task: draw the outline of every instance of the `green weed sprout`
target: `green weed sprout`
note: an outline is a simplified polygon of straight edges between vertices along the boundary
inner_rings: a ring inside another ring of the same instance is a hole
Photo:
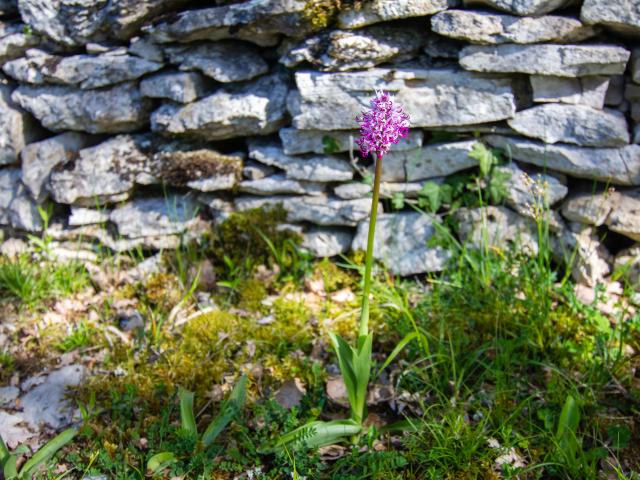
[[[18,472],[17,462],[20,455],[28,453],[30,449],[25,445],[21,445],[16,448],[13,453],[9,452],[8,448],[0,435],[0,466],[3,470],[4,480],[28,480],[33,478],[38,468],[49,460],[59,450],[73,439],[77,433],[76,428],[70,428],[55,437],[38,450],[22,467]]]
[[[224,429],[241,410],[245,402],[248,377],[244,374],[234,387],[229,397],[222,405],[218,414],[199,438],[194,409],[194,393],[183,389],[179,391],[181,422],[182,430],[190,436],[199,440],[195,448],[204,449],[209,448]],[[154,455],[147,461],[147,471],[153,475],[159,474],[163,470],[179,460],[173,452],[165,451]]]
[[[357,438],[361,434],[366,413],[366,400],[371,372],[373,335],[369,330],[369,300],[372,279],[373,251],[382,169],[382,159],[392,145],[409,134],[409,117],[400,105],[395,104],[388,92],[377,92],[371,103],[371,108],[355,119],[361,124],[360,137],[357,142],[364,157],[372,155],[375,165],[372,200],[365,265],[362,305],[357,338],[355,348],[335,333],[330,333],[330,338],[337,355],[339,365],[344,381],[350,406],[350,418],[346,420],[336,420],[328,422],[317,421],[311,422],[281,437],[275,447],[282,447],[291,443],[311,448],[329,445],[351,437]],[[397,355],[399,349],[395,349],[391,357]],[[392,358],[385,362],[386,367]]]

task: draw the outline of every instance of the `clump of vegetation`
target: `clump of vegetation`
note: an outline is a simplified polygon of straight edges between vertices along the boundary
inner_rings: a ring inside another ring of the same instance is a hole
[[[289,230],[280,228],[287,218],[286,212],[280,205],[272,208],[258,208],[232,214],[216,228],[212,235],[210,251],[222,278],[228,278],[231,270],[235,268],[239,268],[238,275],[249,276],[258,265],[269,265],[275,262],[273,249],[269,246],[270,241],[277,251],[281,251],[288,243],[297,246],[302,242],[298,234]],[[219,259],[227,259],[223,264]]]
[[[34,259],[30,255],[24,254],[14,259],[8,259],[0,258],[0,295],[5,301],[12,300],[19,300],[23,306],[35,307],[42,302],[56,297],[69,295],[80,291],[90,285],[90,280],[86,270],[79,262],[51,262]]]

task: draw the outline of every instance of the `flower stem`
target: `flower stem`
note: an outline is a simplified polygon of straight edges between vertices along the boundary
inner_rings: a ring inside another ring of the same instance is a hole
[[[369,298],[371,286],[371,278],[373,258],[373,252],[376,222],[379,199],[379,194],[382,169],[382,157],[378,158],[377,154],[372,154],[375,162],[375,170],[371,211],[370,217],[367,246],[365,261],[364,283],[362,305],[360,322],[359,327],[359,339],[362,339],[368,335],[369,313]]]

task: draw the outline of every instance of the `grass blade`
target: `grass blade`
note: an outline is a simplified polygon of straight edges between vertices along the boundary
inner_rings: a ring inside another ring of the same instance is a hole
[[[556,438],[560,451],[564,454],[567,459],[573,459],[579,447],[577,438],[577,434],[580,418],[580,412],[576,400],[570,395],[568,395],[559,418],[557,427]]]
[[[376,377],[380,375],[392,362],[397,356],[405,347],[408,344],[413,340],[418,337],[418,332],[411,332],[404,337],[396,346],[392,352],[389,355],[383,364],[377,372]]]
[[[246,396],[246,389],[248,377],[244,374],[236,384],[228,399],[224,402],[218,415],[211,423],[203,434],[202,441],[204,448],[210,446],[229,423],[241,410],[245,402]]]
[[[353,364],[354,350],[348,345],[346,341],[339,336],[333,333],[329,333],[330,338],[337,356],[339,365],[346,388],[349,400],[352,410],[356,408],[357,402],[357,379]]]
[[[197,428],[194,411],[194,393],[181,388],[179,391],[181,424],[183,430],[193,437],[197,437]]]
[[[32,477],[34,470],[51,458],[55,453],[74,438],[77,433],[77,429],[71,427],[55,437],[36,452],[31,459],[26,462],[20,472],[20,477],[23,478],[28,479]]]
[[[360,422],[364,421],[369,381],[371,372],[371,361],[373,334],[369,333],[366,337],[360,337],[358,350],[355,352],[353,365],[356,381],[356,415],[355,419]]]

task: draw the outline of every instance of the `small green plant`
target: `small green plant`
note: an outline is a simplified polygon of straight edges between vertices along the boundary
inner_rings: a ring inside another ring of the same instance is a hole
[[[47,462],[59,450],[73,439],[77,433],[77,429],[71,428],[63,432],[51,440],[42,447],[18,470],[17,466],[19,457],[29,452],[29,448],[25,445],[20,445],[11,453],[0,435],[0,466],[2,466],[4,475],[4,480],[29,480],[33,478],[38,468]]]
[[[45,286],[37,274],[37,270],[33,266],[26,256],[22,256],[14,260],[0,263],[0,290],[5,292],[8,298],[15,298],[20,300],[27,305],[31,305],[42,299]]]
[[[289,238],[287,238],[278,246],[263,233],[258,228],[257,233],[267,245],[279,270],[279,280],[283,282],[293,281],[298,282],[308,274],[311,268],[312,260],[312,255],[300,249],[295,241]]]
[[[0,350],[0,382],[10,377],[14,370],[14,358],[9,352]]]
[[[222,258],[226,268],[227,276],[226,275],[227,280],[222,280],[217,282],[218,286],[228,289],[232,295],[237,294],[240,287],[244,280],[244,275],[246,271],[251,269],[251,260],[247,257],[244,262],[237,263],[230,257],[225,254]]]
[[[596,447],[586,452],[583,447],[583,441],[578,430],[580,422],[580,408],[577,402],[572,395],[568,395],[566,399],[557,422],[557,427],[555,435],[555,451],[552,452],[551,459],[561,465],[564,465],[574,478],[585,478],[596,474],[596,464],[601,458],[605,458],[608,454],[606,449],[600,447]]]
[[[25,254],[13,260],[6,260],[0,259],[0,292],[6,300],[18,300],[28,307],[33,307],[44,300],[52,297],[68,295],[79,291],[89,285],[89,278],[86,270],[79,262],[37,262],[30,256]]]
[[[337,141],[332,137],[328,136],[324,136],[322,139],[323,149],[326,154],[330,155],[336,153],[340,151],[341,147]]]
[[[42,236],[40,237],[33,235],[28,235],[29,243],[34,247],[35,251],[44,255],[48,255],[50,252],[50,245],[52,240],[51,236],[47,232],[53,212],[53,204],[50,203],[45,207],[38,205],[37,209],[42,222]]]
[[[94,329],[90,327],[86,321],[82,321],[75,325],[64,339],[57,344],[58,349],[63,352],[67,352],[90,345],[95,333]]]
[[[372,282],[373,252],[377,214],[380,195],[380,186],[382,175],[382,160],[392,143],[396,143],[409,134],[409,118],[400,106],[395,105],[387,92],[379,92],[371,102],[371,110],[364,113],[358,120],[361,124],[361,138],[357,141],[364,156],[372,155],[375,163],[372,202],[369,224],[361,310],[356,345],[352,346],[344,339],[335,333],[329,333],[330,339],[336,354],[345,385],[350,406],[350,416],[349,420],[313,421],[283,436],[277,444],[281,448],[288,444],[292,444],[296,446],[305,445],[310,448],[314,448],[332,444],[350,438],[357,440],[363,429],[363,423],[367,415],[366,403],[372,365],[373,334],[369,329],[370,307],[370,297]],[[397,355],[399,349],[392,351],[392,356]],[[407,342],[413,339],[412,335]]]
[[[191,439],[197,439],[195,447],[196,451],[201,451],[209,448],[224,429],[241,410],[245,402],[248,377],[244,375],[239,379],[227,400],[221,406],[220,411],[203,433],[199,437],[194,410],[194,393],[180,389],[179,394],[182,432]],[[147,470],[153,474],[157,474],[179,460],[174,452],[166,451],[154,455],[147,461]]]

